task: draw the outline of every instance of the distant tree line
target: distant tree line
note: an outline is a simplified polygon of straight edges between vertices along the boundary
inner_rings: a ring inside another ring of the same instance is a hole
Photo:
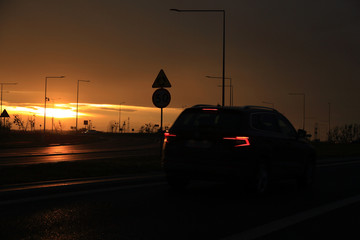
[[[360,124],[348,124],[341,126],[337,126],[330,130],[328,138],[330,142],[337,143],[351,143],[360,142]]]
[[[144,124],[144,125],[140,127],[139,132],[140,133],[153,133],[157,132],[157,131],[159,127],[159,126],[155,124],[155,125],[151,123],[147,123],[149,124]]]
[[[156,133],[160,131],[160,126],[157,124],[148,123],[143,125],[142,125],[139,130],[139,133]],[[164,130],[168,130],[169,128],[168,126],[164,126]]]

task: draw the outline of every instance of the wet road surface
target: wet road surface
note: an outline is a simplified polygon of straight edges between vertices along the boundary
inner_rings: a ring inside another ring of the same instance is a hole
[[[360,194],[360,166],[357,162],[350,165],[323,166],[318,168],[317,180],[313,188],[308,191],[298,190],[293,182],[284,182],[273,186],[267,195],[259,198],[245,193],[237,186],[218,183],[195,183],[185,192],[173,192],[163,181],[147,185],[142,184],[138,187],[125,187],[114,184],[88,185],[82,189],[68,191],[66,189],[56,190],[49,195],[58,194],[54,197],[3,205],[0,205],[0,239],[178,239],[224,239],[277,220],[298,214],[324,205]],[[301,223],[261,237],[259,239],[281,239],[285,236],[289,239],[309,239],[311,224],[306,223],[313,218]],[[356,225],[347,224],[347,220],[357,218],[359,206],[355,204],[337,210],[326,215],[328,222],[332,222],[335,226],[348,227],[352,230]],[[340,232],[338,228],[326,228],[320,223],[315,228],[330,236],[332,231]],[[80,194],[66,194],[70,191]],[[37,192],[35,196],[46,194]],[[313,219],[324,217],[321,215]],[[340,222],[338,216],[342,217]]]
[[[0,166],[23,165],[55,162],[68,161],[75,161],[86,160],[103,159],[139,156],[146,156],[159,154],[160,150],[160,144],[154,142],[137,144],[135,143],[121,144],[115,141],[106,141],[106,142],[87,144],[54,146],[44,147],[25,148],[7,149],[1,151],[0,158]]]

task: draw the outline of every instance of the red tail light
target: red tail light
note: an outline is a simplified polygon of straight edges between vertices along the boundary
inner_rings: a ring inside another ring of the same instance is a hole
[[[164,141],[166,144],[169,140],[169,138],[172,138],[177,136],[174,134],[170,134],[169,132],[165,132],[164,135]]]
[[[249,137],[242,136],[238,136],[236,137],[225,137],[222,139],[226,140],[230,140],[235,141],[235,145],[234,147],[250,146]]]

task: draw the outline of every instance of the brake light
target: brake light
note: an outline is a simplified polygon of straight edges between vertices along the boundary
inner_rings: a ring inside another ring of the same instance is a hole
[[[166,144],[169,140],[169,138],[172,138],[177,136],[174,134],[170,134],[169,132],[165,132],[164,135],[164,141]]]
[[[204,108],[201,110],[206,111],[218,111],[218,109],[214,108]]]
[[[235,141],[235,143],[234,147],[250,146],[249,137],[241,136],[237,136],[235,137],[225,137],[222,139],[226,140],[230,140]]]

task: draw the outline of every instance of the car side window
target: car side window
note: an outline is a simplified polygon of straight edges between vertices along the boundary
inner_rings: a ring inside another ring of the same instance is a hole
[[[289,121],[280,116],[279,115],[278,122],[278,123],[281,133],[286,137],[292,138],[296,138],[296,132],[295,130]]]
[[[277,133],[281,132],[278,124],[278,120],[275,114],[269,113],[256,113],[252,115],[252,126],[257,129],[267,131],[273,132],[277,132]]]
[[[214,130],[218,130],[235,131],[241,130],[245,127],[244,125],[245,119],[244,115],[237,111],[236,112],[218,111],[203,111],[187,111],[182,113],[175,122],[172,127],[172,129],[186,129],[211,128]]]

